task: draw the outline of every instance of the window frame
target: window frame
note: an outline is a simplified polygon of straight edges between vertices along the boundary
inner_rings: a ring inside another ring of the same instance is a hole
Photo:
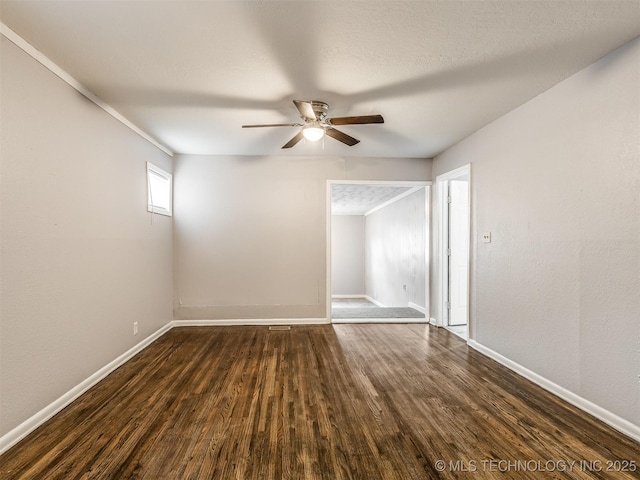
[[[149,162],[146,162],[147,172],[147,211],[149,212],[172,217],[173,184],[172,174]],[[154,205],[152,201],[151,175],[155,175],[154,174],[168,181],[169,187],[169,209],[157,205]]]

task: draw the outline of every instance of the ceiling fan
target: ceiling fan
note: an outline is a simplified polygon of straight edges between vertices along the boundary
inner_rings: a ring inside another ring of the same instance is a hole
[[[304,138],[310,141],[316,141],[322,138],[325,134],[349,146],[353,146],[360,141],[334,128],[335,125],[348,125],[363,124],[384,123],[384,118],[380,115],[369,115],[329,118],[327,115],[329,104],[318,101],[304,101],[294,100],[293,102],[298,110],[304,123],[261,124],[255,125],[242,125],[242,128],[293,126],[303,128],[293,138],[282,147],[284,149],[292,147]]]

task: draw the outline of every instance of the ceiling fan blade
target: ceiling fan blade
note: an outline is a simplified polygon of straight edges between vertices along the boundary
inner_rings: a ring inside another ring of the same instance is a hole
[[[309,119],[313,120],[317,120],[315,112],[312,106],[311,102],[303,101],[293,100],[293,102],[300,113],[303,117]]]
[[[283,149],[290,148],[294,146],[303,139],[303,134],[301,130],[297,135],[296,135],[288,142],[281,148]]]
[[[326,128],[326,135],[327,135],[349,146],[352,146],[360,142],[360,141],[334,128]]]
[[[242,125],[242,128],[251,128],[268,127],[272,127],[293,126],[302,126],[302,124],[292,123],[283,123],[281,124],[260,124]]]
[[[330,118],[331,125],[342,125],[359,124],[363,124],[384,123],[384,119],[381,115],[377,114],[378,115],[371,115],[355,116]]]

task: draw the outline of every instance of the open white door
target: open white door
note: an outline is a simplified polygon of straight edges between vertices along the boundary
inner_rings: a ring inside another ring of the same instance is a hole
[[[468,339],[470,332],[470,308],[469,301],[470,279],[469,275],[470,251],[470,221],[471,163],[437,176],[436,180],[437,208],[437,273],[438,285],[436,286],[437,302],[435,302],[433,324],[444,327],[463,338]]]
[[[468,179],[456,179],[448,181],[449,193],[449,233],[448,237],[449,269],[449,304],[450,310],[448,318],[449,326],[464,325],[468,324],[468,274],[469,252],[469,184]]]

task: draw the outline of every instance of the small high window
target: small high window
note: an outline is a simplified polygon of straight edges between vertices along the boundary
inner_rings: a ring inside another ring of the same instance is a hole
[[[148,206],[147,211],[169,216],[172,216],[172,175],[147,161]]]

